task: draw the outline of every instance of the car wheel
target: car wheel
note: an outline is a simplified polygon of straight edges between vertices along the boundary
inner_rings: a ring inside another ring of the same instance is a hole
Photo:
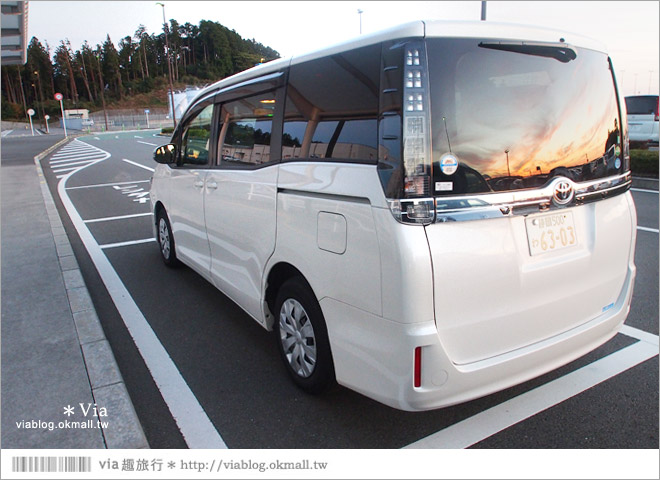
[[[159,209],[157,216],[157,239],[162,259],[167,266],[174,267],[178,265],[178,261],[176,257],[175,246],[170,223],[166,213],[164,209]]]
[[[327,330],[321,309],[311,289],[301,277],[295,277],[285,282],[279,290],[276,301],[277,318],[275,324],[276,339],[280,353],[288,371],[293,380],[300,388],[309,393],[316,394],[321,393],[335,383],[335,375]]]

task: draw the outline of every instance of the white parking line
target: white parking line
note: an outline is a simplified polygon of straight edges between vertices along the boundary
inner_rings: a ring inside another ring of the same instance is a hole
[[[150,142],[139,141],[138,139],[137,143],[145,144],[147,145],[154,146],[158,146],[157,144],[149,143]]]
[[[59,173],[70,172],[76,170],[77,170],[82,167],[80,166],[75,166],[66,168],[61,168],[53,169],[54,174],[55,173]],[[90,164],[92,163],[90,162],[85,162]]]
[[[12,130],[6,130],[2,131],[1,135],[3,138],[10,134],[10,133],[14,131]]]
[[[87,185],[70,187],[66,187],[67,190],[85,189],[90,188],[96,188],[112,186],[124,185],[128,185],[140,183],[147,183],[151,180],[136,180],[138,181],[126,182],[119,182],[99,184]]]
[[[85,160],[77,160],[73,161],[65,160],[60,163],[52,164],[51,162],[51,168],[55,171],[54,169],[59,168],[66,167],[74,165],[79,165],[87,163],[94,160],[87,159],[83,159]]]
[[[142,239],[138,240],[121,242],[102,245],[98,245],[102,249],[106,249],[120,247],[129,246],[147,243],[155,242],[155,238],[148,238],[146,239]]]
[[[127,163],[132,164],[136,166],[147,170],[153,172],[156,170],[152,168],[151,168],[133,161],[123,158],[122,160]]]
[[[58,193],[67,212],[92,260],[146,365],[189,448],[227,448],[225,443],[165,349],[123,283],[107,257],[76,209],[67,192],[66,183],[71,176],[69,173],[58,185]]]
[[[655,190],[644,189],[636,188],[632,188],[630,189],[631,191],[647,193],[658,194],[659,192]]]
[[[658,229],[649,228],[647,227],[637,226],[637,229],[643,231],[654,233],[660,233],[660,230]]]
[[[427,449],[466,448],[486,439],[497,433],[581,393],[645,361],[658,355],[657,335],[654,343],[642,340],[570,373],[455,424],[409,445],[404,448]]]
[[[143,213],[127,215],[109,217],[84,220],[84,223],[88,224],[91,223],[105,222],[108,221],[128,219],[147,216],[151,216],[152,215],[151,211],[146,213]]]
[[[65,155],[60,155],[51,157],[50,163],[61,161],[65,161],[75,159],[82,157],[87,157],[91,155],[100,156],[97,152],[90,150],[85,150],[87,151],[82,151]]]
[[[64,163],[77,161],[84,160],[84,161],[89,160],[94,160],[98,159],[101,160],[104,158],[97,154],[90,157],[90,153],[85,155],[80,155],[73,157],[57,160],[50,161],[49,164],[52,168],[60,164]]]

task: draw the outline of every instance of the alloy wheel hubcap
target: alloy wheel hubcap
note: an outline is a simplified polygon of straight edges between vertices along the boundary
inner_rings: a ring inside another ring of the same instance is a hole
[[[303,306],[296,299],[287,299],[283,304],[280,311],[279,321],[280,339],[286,357],[289,364],[296,374],[304,378],[311,376],[315,368],[317,355],[314,331],[310,320]]]
[[[170,252],[170,244],[169,231],[165,219],[161,218],[159,222],[159,239],[162,253],[165,258],[169,260]]]

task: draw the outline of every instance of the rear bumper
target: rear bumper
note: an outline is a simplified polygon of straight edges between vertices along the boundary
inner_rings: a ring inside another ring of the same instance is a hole
[[[597,348],[615,335],[622,325],[629,311],[636,271],[634,265],[630,264],[623,288],[614,306],[597,317],[577,327],[537,343],[498,356],[459,366],[452,363],[443,347],[434,322],[403,324],[387,320],[326,297],[320,302],[327,322],[338,383],[364,394],[394,408],[410,411],[428,410],[453,405],[490,394],[526,381],[562,366]],[[414,349],[422,346],[422,379],[420,388],[413,387],[413,365]]]
[[[652,132],[641,132],[629,131],[629,141],[638,142],[648,142],[657,144],[659,140],[659,133],[656,126],[656,129]]]

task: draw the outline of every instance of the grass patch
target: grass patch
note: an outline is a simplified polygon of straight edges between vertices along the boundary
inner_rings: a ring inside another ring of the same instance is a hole
[[[631,163],[631,168],[633,175],[645,176],[658,178],[659,174],[659,152],[639,149],[630,149]]]
[[[161,134],[167,135],[171,135],[173,133],[174,129],[174,127],[163,127],[161,130]]]

